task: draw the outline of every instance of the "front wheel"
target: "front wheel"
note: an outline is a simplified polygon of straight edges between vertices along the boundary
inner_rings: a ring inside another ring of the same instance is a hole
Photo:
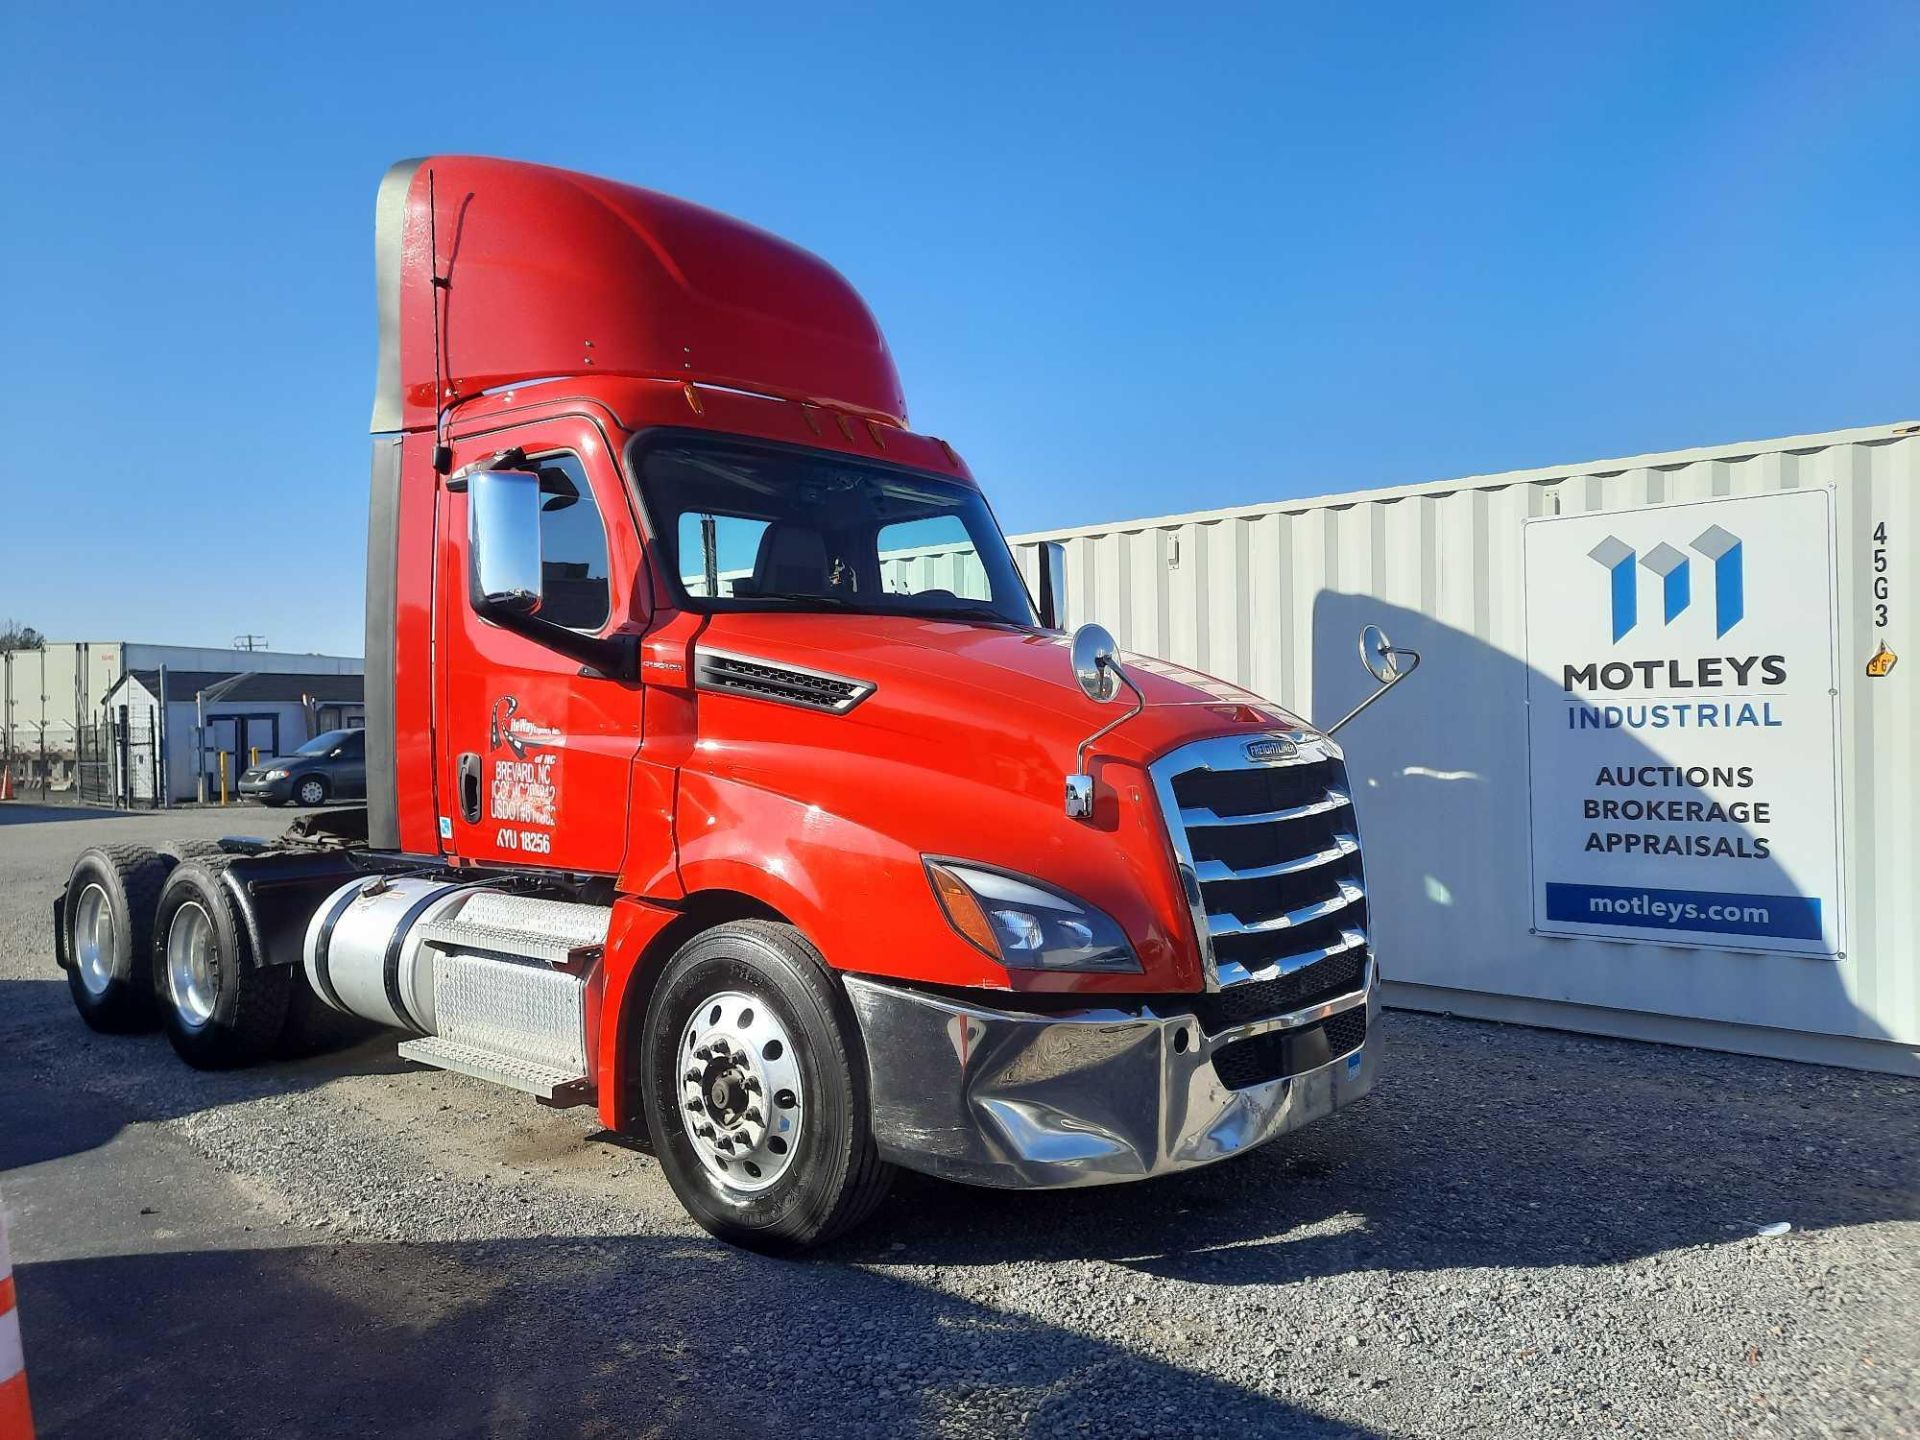
[[[885,1196],[894,1170],[879,1158],[871,1133],[867,1075],[848,1005],[817,951],[791,926],[745,920],[720,926],[691,939],[670,961],[651,1002],[643,1039],[643,1100],[660,1163],[677,1196],[700,1224],[720,1239],[768,1253],[790,1253],[824,1242],[862,1222]]]
[[[311,808],[324,804],[328,795],[328,784],[321,776],[305,776],[296,781],[293,790],[293,799],[302,806]]]

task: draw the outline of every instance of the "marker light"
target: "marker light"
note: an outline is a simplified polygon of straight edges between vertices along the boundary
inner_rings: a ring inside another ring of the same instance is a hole
[[[1141,967],[1117,922],[1100,910],[1037,881],[963,862],[926,860],[929,879],[949,921],[960,934],[999,963],[1010,968],[1082,972],[1139,972]]]

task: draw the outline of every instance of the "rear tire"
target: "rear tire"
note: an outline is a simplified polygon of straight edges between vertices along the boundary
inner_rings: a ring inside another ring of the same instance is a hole
[[[85,1023],[102,1033],[128,1033],[153,1029],[156,1020],[151,973],[152,938],[158,900],[174,859],[143,846],[114,845],[87,849],[77,860],[68,882],[62,914],[64,952],[70,963],[66,974],[74,1003]]]
[[[669,962],[651,1001],[642,1039],[643,1103],[656,1154],[672,1188],[694,1219],[719,1239],[770,1254],[793,1253],[832,1239],[865,1220],[885,1197],[895,1170],[880,1159],[871,1134],[868,1080],[851,1009],[818,952],[792,926],[743,920],[719,926],[689,940]],[[715,1134],[735,1142],[721,1151]]]
[[[152,967],[154,989],[168,1039],[179,1056],[195,1068],[214,1069],[246,1065],[269,1055],[279,1040],[287,1014],[293,972],[286,966],[259,966],[251,950],[245,919],[222,877],[231,857],[213,856],[184,861],[175,868],[162,889],[153,926]]]
[[[172,856],[177,861],[217,856],[227,853],[220,841],[207,839],[187,839],[161,842],[157,847],[161,853]]]

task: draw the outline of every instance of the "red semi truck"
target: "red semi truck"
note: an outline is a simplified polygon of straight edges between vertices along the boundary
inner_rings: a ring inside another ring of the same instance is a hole
[[[1358,844],[1341,753],[1326,733],[1253,694],[1174,665],[1117,654],[1099,627],[1059,631],[1060,553],[1041,554],[1030,588],[955,448],[912,429],[886,342],[856,291],[820,259],[746,224],[662,194],[531,164],[445,155],[393,166],[378,192],[376,256],[380,329],[366,591],[368,805],[308,816],[280,840],[87,850],[55,904],[56,950],[81,1016],[104,1031],[159,1025],[193,1066],[242,1065],[312,1041],[343,1014],[409,1032],[402,1055],[566,1104],[594,1104],[608,1129],[645,1137],[685,1207],[715,1235],[766,1250],[795,1250],[839,1233],[871,1212],[896,1165],[998,1187],[1086,1185],[1151,1177],[1241,1153],[1363,1096],[1374,1081],[1376,985]],[[1377,633],[1362,645],[1383,691],[1407,671]]]

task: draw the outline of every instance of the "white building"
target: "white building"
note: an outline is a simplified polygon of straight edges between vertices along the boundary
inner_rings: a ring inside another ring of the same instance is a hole
[[[103,717],[102,702],[129,670],[193,671],[221,677],[249,674],[361,675],[364,663],[357,657],[146,644],[122,641],[48,641],[42,649],[0,653],[0,758],[11,765],[18,786],[65,792],[75,784],[77,747],[82,727],[98,725]]]
[[[161,669],[129,669],[107,694],[102,704],[116,736],[124,735],[112,765],[113,793],[127,804],[151,804],[155,798],[157,774],[174,802],[219,795],[223,765],[229,790],[251,763],[287,752],[324,731],[360,727],[365,723],[362,675],[298,672],[250,672],[237,674],[168,668],[164,673],[167,696],[161,707]],[[155,732],[163,755],[155,756]]]

